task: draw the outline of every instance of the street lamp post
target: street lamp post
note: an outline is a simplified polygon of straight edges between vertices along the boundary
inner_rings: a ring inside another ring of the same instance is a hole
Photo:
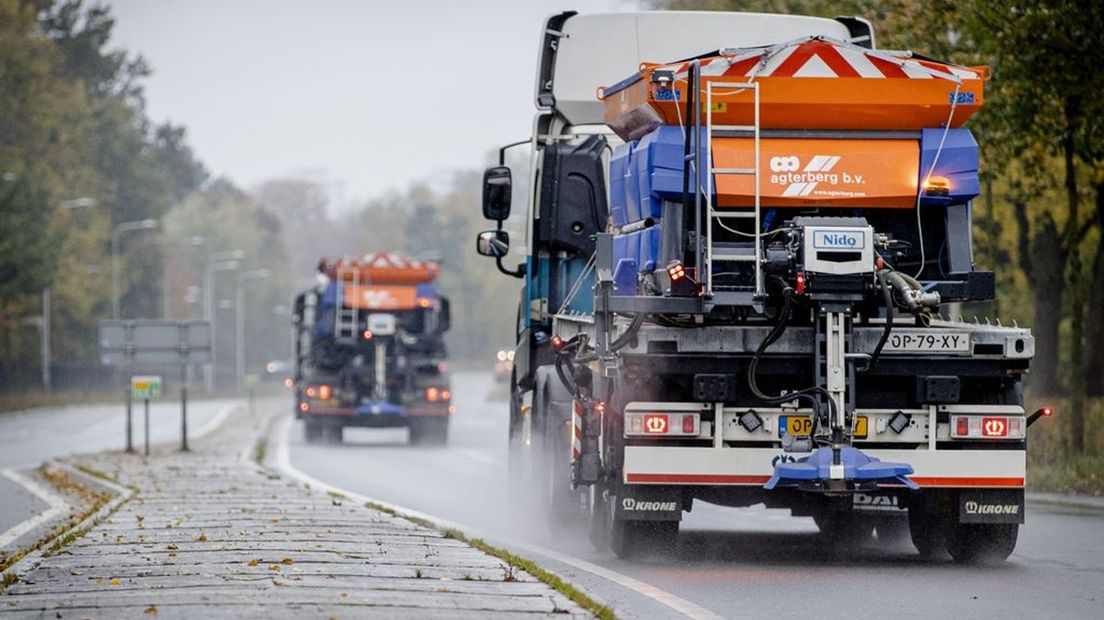
[[[165,270],[162,279],[162,291],[163,295],[162,304],[162,314],[164,319],[170,319],[171,296],[169,272],[169,262],[166,257],[165,266]],[[201,236],[191,236],[183,245],[189,247],[197,247],[202,246],[205,242],[205,238]]]
[[[245,352],[245,326],[244,289],[247,281],[268,278],[271,274],[270,270],[264,268],[240,273],[238,277],[236,303],[236,366],[239,389],[243,388],[245,383],[245,365],[246,361]]]
[[[215,373],[217,369],[217,325],[213,302],[215,293],[214,288],[214,281],[215,273],[222,271],[234,270],[239,268],[241,259],[245,257],[245,253],[242,249],[213,253],[209,258],[204,271],[204,318],[209,322],[211,343],[211,361],[208,365],[205,377],[206,389],[210,392],[215,388]]]
[[[119,261],[118,257],[119,251],[119,238],[122,233],[133,231],[151,229],[157,226],[157,219],[147,219],[120,223],[114,228],[111,239],[112,263],[112,315],[114,320],[121,319],[120,305]]]

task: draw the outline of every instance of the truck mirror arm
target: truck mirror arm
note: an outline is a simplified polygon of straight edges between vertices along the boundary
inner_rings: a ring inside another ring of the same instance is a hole
[[[495,256],[496,266],[501,273],[516,278],[524,278],[526,275],[526,270],[524,265],[519,267],[515,270],[510,270],[504,267],[501,256]]]

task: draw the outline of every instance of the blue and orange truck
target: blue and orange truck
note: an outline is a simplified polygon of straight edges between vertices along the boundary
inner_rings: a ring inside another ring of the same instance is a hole
[[[379,252],[357,257],[323,258],[318,265],[319,284],[295,297],[293,320],[296,332],[294,386],[296,416],[304,422],[306,441],[342,441],[344,427],[408,428],[412,444],[446,444],[450,414],[454,411],[445,362],[447,353],[443,335],[449,328],[449,300],[438,293],[435,282],[441,266],[437,261],[415,259],[393,253]]]

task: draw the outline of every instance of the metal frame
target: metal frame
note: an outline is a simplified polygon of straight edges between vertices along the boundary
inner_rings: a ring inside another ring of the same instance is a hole
[[[713,297],[712,264],[714,260],[737,262],[753,261],[755,297],[760,298],[764,295],[762,272],[760,168],[760,94],[758,82],[726,82],[706,81],[706,154],[710,159],[706,181],[705,197],[707,212],[707,236],[705,268],[705,295]],[[725,131],[751,131],[753,139],[753,166],[749,168],[717,168],[712,165],[714,128],[713,119],[713,99],[714,89],[728,89],[751,90],[754,98],[754,121],[752,126],[723,126]],[[752,213],[743,212],[721,213],[716,211],[713,202],[713,174],[750,175],[754,177],[754,205]],[[755,256],[714,254],[713,247],[713,219],[748,218],[754,219],[753,242]]]

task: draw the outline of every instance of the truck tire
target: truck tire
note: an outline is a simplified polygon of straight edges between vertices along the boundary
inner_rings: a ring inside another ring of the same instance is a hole
[[[673,550],[677,542],[680,521],[634,521],[614,519],[610,533],[610,546],[615,555],[619,558],[626,559],[636,558],[649,553],[666,552]]]
[[[946,549],[957,563],[978,564],[994,564],[1004,562],[1011,554],[1016,546],[1019,528],[1018,524],[976,523],[972,524],[957,524],[950,528],[946,537]]]
[[[641,556],[647,553],[666,552],[672,550],[676,547],[680,521],[654,521],[620,520],[616,519],[614,510],[617,500],[613,490],[604,489],[602,483],[592,485],[590,492],[590,521],[588,531],[589,541],[596,551],[603,552],[611,549],[617,557],[627,559]]]
[[[946,553],[946,523],[935,511],[927,509],[923,503],[918,502],[908,508],[908,522],[910,539],[923,559],[933,559],[942,556]]]
[[[878,543],[883,546],[897,546],[906,544],[909,540],[909,526],[906,514],[895,514],[893,515],[883,515],[875,518],[875,530]]]
[[[323,426],[326,442],[332,444],[343,444],[343,434],[344,426],[338,422],[337,424],[331,424]]]
[[[322,439],[323,429],[320,423],[308,419],[304,421],[304,438],[307,444],[312,444],[319,443]]]
[[[539,463],[542,473],[545,512],[551,532],[557,536],[573,526],[580,525],[586,514],[583,508],[583,489],[571,489],[571,449],[569,435],[574,401],[554,373],[545,368],[540,368],[537,377],[536,419],[541,421],[542,433],[540,444],[543,448]]]
[[[426,445],[441,446],[447,444],[448,430],[448,418],[440,419],[423,419],[411,421],[409,428],[410,443],[413,445]]]
[[[814,515],[814,520],[821,534],[832,546],[849,548],[859,546],[869,542],[873,536],[875,523],[872,518],[849,511],[823,511]]]

